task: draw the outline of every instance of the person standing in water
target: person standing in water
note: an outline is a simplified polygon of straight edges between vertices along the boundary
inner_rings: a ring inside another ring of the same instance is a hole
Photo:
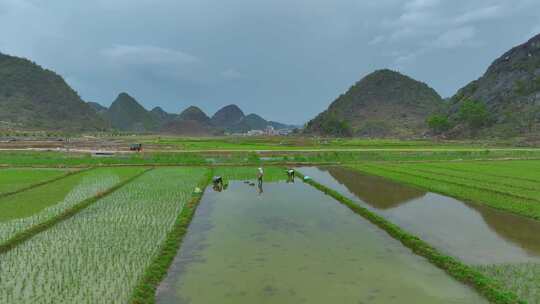
[[[260,167],[258,168],[257,177],[259,187],[261,187],[263,183],[263,180],[264,172],[262,168],[263,167]]]

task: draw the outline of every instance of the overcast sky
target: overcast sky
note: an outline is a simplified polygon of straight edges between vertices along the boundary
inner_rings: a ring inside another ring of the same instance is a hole
[[[200,107],[211,115],[224,104],[236,103],[247,113],[255,112],[266,118],[291,123],[303,123],[325,109],[334,99],[362,77],[376,69],[391,68],[427,83],[445,97],[450,96],[463,85],[482,75],[490,63],[511,47],[524,42],[540,31],[540,0],[92,0],[0,0],[0,52],[25,57],[59,73],[86,101],[95,101],[108,106],[121,91],[128,92],[149,109],[158,105],[170,112],[178,112],[192,104]]]

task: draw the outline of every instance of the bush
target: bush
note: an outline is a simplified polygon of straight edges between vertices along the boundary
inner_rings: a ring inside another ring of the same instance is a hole
[[[439,134],[444,132],[450,129],[450,123],[447,116],[440,114],[434,114],[427,118],[427,123],[429,127],[434,133]]]
[[[484,126],[488,123],[489,119],[489,115],[485,104],[481,102],[477,101],[469,100],[465,100],[462,104],[459,110],[459,120],[469,125],[470,128],[476,129],[480,128]]]
[[[341,137],[348,137],[352,136],[352,131],[350,125],[345,121],[339,119],[332,115],[324,117],[321,126],[321,130],[326,134],[330,134]]]

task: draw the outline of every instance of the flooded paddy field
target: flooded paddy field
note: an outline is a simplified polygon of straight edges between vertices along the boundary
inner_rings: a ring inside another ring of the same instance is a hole
[[[475,291],[453,279],[443,271],[413,253],[383,231],[319,191],[301,182],[291,183],[277,182],[264,184],[262,190],[234,180],[225,191],[219,193],[209,188],[205,193],[177,255],[166,278],[159,287],[156,300],[161,304],[174,303],[333,303],[487,303]]]
[[[366,174],[352,168],[333,166],[331,167],[305,167],[300,169],[304,174],[308,175],[318,182],[338,191],[345,196],[423,239],[441,251],[456,257],[490,277],[528,303],[540,303],[540,229],[540,221],[505,211],[498,210],[483,204],[465,202],[449,197],[407,186],[385,178]],[[494,167],[496,172],[506,169],[507,163]],[[499,190],[500,181],[491,185],[494,192]],[[445,184],[440,184],[439,188],[443,188]]]
[[[450,255],[457,257],[469,264],[490,264],[540,262],[540,222],[535,220],[498,210],[479,204],[469,203],[404,185],[379,177],[364,174],[353,169],[341,167],[306,167],[298,169],[318,182],[336,190],[365,207],[383,216],[408,231],[420,237],[429,243]]]

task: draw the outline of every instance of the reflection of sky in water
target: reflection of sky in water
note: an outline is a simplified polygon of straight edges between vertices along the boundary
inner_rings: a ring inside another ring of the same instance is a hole
[[[485,303],[472,290],[450,278],[447,274],[411,252],[384,232],[329,197],[300,181],[294,184],[280,183],[264,183],[264,194],[258,195],[256,188],[239,182],[232,182],[229,189],[220,193],[207,190],[167,278],[158,290],[157,303],[375,303]]]
[[[452,198],[433,193],[428,193],[378,177],[363,174],[351,169],[339,167],[300,167],[301,172],[312,177],[317,181],[340,192],[353,200],[362,202],[364,206],[377,212],[408,231],[420,237],[436,247],[469,263],[478,264],[536,261],[540,261],[540,222],[490,208],[485,205],[465,203]]]

